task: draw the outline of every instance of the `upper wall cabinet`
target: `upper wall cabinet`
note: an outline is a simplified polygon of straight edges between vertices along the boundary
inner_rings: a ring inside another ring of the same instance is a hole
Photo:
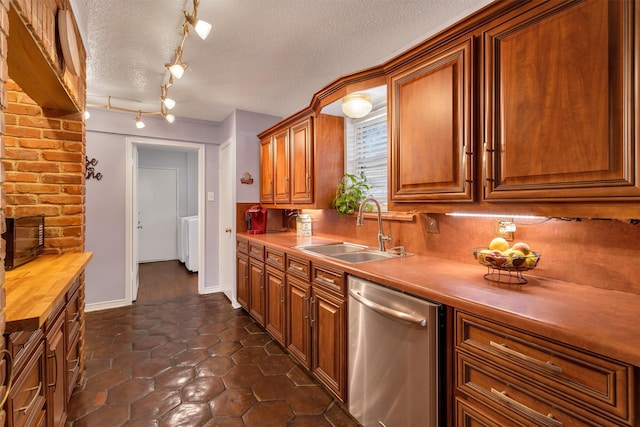
[[[484,82],[484,116],[482,120],[486,163],[485,168],[485,199],[491,201],[575,201],[636,200],[640,198],[640,156],[637,144],[636,116],[637,76],[634,52],[637,48],[637,19],[634,1],[568,1],[543,3],[497,23],[483,32]]]
[[[343,172],[344,132],[344,123],[342,118],[321,114],[317,116],[306,116],[287,126],[271,128],[259,135],[261,142],[261,199],[261,203],[267,207],[296,209],[303,208],[329,208],[337,184]]]
[[[417,63],[413,62],[389,76],[390,102],[390,176],[391,202],[473,201],[474,196],[473,173],[473,152],[471,136],[471,93],[473,74],[473,39],[467,39],[430,54]]]

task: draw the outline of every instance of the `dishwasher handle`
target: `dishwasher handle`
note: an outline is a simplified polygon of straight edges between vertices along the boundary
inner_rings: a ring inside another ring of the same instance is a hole
[[[379,313],[396,318],[403,321],[415,324],[422,327],[427,327],[427,319],[390,308],[367,299],[361,295],[358,291],[353,290],[349,290],[349,295],[367,307]]]

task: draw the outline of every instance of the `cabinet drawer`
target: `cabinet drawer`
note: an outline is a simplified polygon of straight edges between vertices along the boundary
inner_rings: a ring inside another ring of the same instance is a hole
[[[249,242],[249,253],[250,257],[251,257],[258,260],[264,261],[264,246],[251,242]]]
[[[323,287],[337,292],[344,296],[346,295],[346,286],[345,275],[343,271],[335,269],[322,265],[313,264],[312,269],[312,281],[314,284],[323,286]]]
[[[310,262],[307,260],[289,255],[288,254],[286,259],[287,269],[287,273],[298,277],[307,281],[311,280],[310,279]]]
[[[283,271],[285,267],[285,256],[284,252],[278,251],[270,248],[266,248],[265,253],[266,263]]]
[[[67,361],[67,393],[66,397],[68,401],[72,394],[78,380],[80,372],[80,343],[79,336],[76,336],[76,339],[68,346],[66,359]]]
[[[458,312],[456,342],[458,348],[479,356],[482,360],[490,360],[529,380],[565,401],[571,402],[602,414],[611,414],[628,423],[634,415],[632,411],[634,398],[632,388],[633,367],[621,363],[607,358],[568,347],[531,334],[464,313]]]
[[[237,252],[243,253],[248,255],[249,251],[249,245],[248,241],[239,239],[237,239],[237,241],[236,248]]]
[[[79,296],[80,292],[79,288],[76,288],[75,291],[68,294],[67,302],[65,332],[67,342],[67,346],[69,346],[73,340],[78,338],[80,330],[80,325],[81,321],[80,317],[81,313],[80,300]]]
[[[37,425],[37,420],[41,418],[45,412],[45,392],[46,386],[44,374],[44,343],[40,341],[26,363],[24,369],[16,378],[8,399],[6,407],[9,427],[19,427]]]
[[[34,331],[21,331],[9,334],[7,337],[7,349],[11,354],[13,362],[14,375],[18,375],[28,360],[29,356],[40,343],[43,337],[43,333],[41,329],[38,329]]]
[[[613,426],[619,424],[578,413],[572,408],[558,405],[553,399],[549,399],[549,394],[511,376],[501,370],[460,352],[457,355],[458,382],[457,386],[459,390],[485,403],[499,413],[510,419],[510,425],[557,427],[568,426]]]

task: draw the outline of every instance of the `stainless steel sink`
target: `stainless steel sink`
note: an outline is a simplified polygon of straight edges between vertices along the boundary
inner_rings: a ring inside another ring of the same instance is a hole
[[[308,252],[311,252],[317,254],[330,256],[338,254],[342,254],[368,250],[366,246],[344,242],[342,243],[320,244],[309,245],[303,246],[296,246],[295,248]]]
[[[375,261],[399,257],[400,255],[386,253],[374,251],[364,251],[362,252],[357,252],[338,254],[331,256],[332,258],[352,263],[360,263],[372,261]]]
[[[371,249],[366,246],[345,242],[339,243],[319,244],[299,246],[293,247],[295,248],[314,255],[325,256],[337,260],[354,264],[396,258],[411,255],[404,253],[384,252]]]

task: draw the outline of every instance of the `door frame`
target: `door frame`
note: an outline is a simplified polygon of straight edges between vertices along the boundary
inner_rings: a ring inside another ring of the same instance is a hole
[[[138,285],[138,263],[137,254],[134,250],[135,246],[134,242],[137,228],[137,201],[134,197],[136,192],[134,189],[137,184],[137,146],[156,146],[160,148],[172,148],[188,150],[197,152],[197,163],[198,175],[197,184],[198,214],[199,218],[198,225],[198,245],[199,251],[198,270],[198,294],[204,293],[205,287],[205,204],[204,196],[205,180],[205,144],[168,140],[134,137],[127,137],[125,143],[125,168],[126,174],[125,195],[125,276],[125,300],[128,304],[132,304]]]
[[[225,181],[224,177],[220,176],[218,193],[220,202],[219,221],[220,238],[218,240],[218,253],[230,255],[230,259],[221,261],[220,265],[230,265],[235,266],[232,268],[219,268],[219,283],[223,292],[231,302],[234,308],[240,308],[236,298],[236,288],[235,284],[237,283],[235,263],[236,252],[235,241],[236,220],[235,207],[236,179],[236,164],[234,160],[233,154],[235,146],[233,138],[229,138],[219,146],[219,163],[227,162],[227,178],[229,185],[225,186]],[[231,224],[224,223],[224,219],[223,211],[229,214]],[[231,238],[227,238],[225,228],[230,226],[231,230]],[[230,206],[224,207],[223,203],[227,201],[225,196],[229,196]],[[225,151],[229,153],[229,159],[224,158]]]

